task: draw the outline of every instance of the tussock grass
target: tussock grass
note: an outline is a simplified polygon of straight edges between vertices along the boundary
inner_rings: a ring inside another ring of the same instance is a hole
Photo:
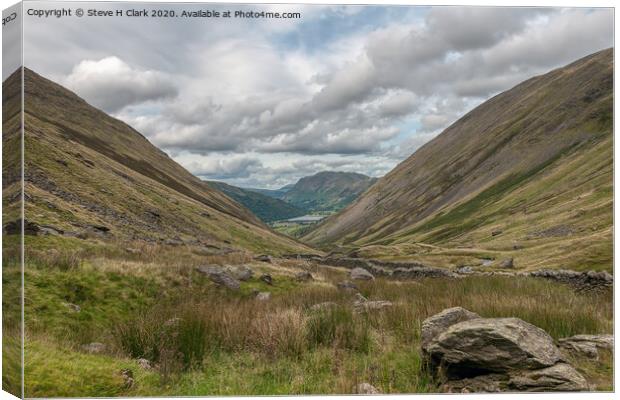
[[[26,267],[26,327],[32,360],[44,364],[26,369],[27,382],[33,395],[47,390],[58,395],[184,395],[354,393],[356,383],[369,382],[387,394],[437,391],[436,385],[422,367],[419,346],[421,324],[424,319],[448,307],[462,306],[485,317],[519,317],[547,331],[556,339],[576,334],[612,332],[613,313],[611,293],[577,294],[567,286],[534,278],[495,276],[445,280],[393,281],[382,279],[357,283],[362,294],[370,300],[390,300],[394,305],[384,310],[358,314],[353,313],[354,294],[336,289],[335,284],[346,278],[347,270],[291,260],[251,264],[257,276],[262,271],[273,274],[275,286],[268,286],[256,277],[241,284],[241,290],[233,292],[217,286],[193,269],[201,260],[189,254],[185,265],[181,249],[174,250],[177,260],[149,261],[149,254],[123,260],[98,249],[69,269],[46,249],[40,249],[42,256]],[[599,388],[611,386],[610,361],[603,358],[597,363],[583,364],[584,374],[590,373]],[[126,364],[136,373],[136,384],[132,389],[120,386],[116,370]],[[57,381],[62,374],[59,370],[90,382],[82,392]],[[106,353],[97,355],[85,354],[80,346],[96,341],[106,344]],[[295,282],[291,275],[302,269],[311,271],[316,280],[306,283]],[[147,358],[155,364],[155,370],[147,374],[130,359]],[[252,290],[268,291],[273,294],[269,301],[256,301]],[[83,362],[102,374],[98,377],[76,367]],[[332,301],[335,306],[319,311],[313,310],[312,305]],[[4,270],[7,280],[20,274],[16,268]],[[78,304],[82,310],[78,313],[72,311],[65,303]],[[59,248],[68,254],[76,249]],[[234,264],[230,258],[222,264]]]

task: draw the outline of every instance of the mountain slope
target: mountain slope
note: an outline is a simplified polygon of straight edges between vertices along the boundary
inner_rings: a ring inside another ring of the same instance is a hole
[[[210,181],[208,184],[246,207],[264,222],[270,222],[288,219],[304,215],[305,211],[299,209],[294,206],[283,201],[248,189],[244,189],[221,182]]]
[[[356,173],[325,171],[314,175],[301,178],[281,199],[299,208],[309,211],[336,211],[341,209],[352,202],[377,180],[365,175]]]
[[[587,267],[611,269],[612,251],[612,182],[613,50],[608,49],[586,57],[567,66],[528,80],[484,103],[460,119],[381,179],[353,204],[338,214],[329,218],[302,239],[318,245],[339,244],[361,249],[360,254],[381,254],[388,257],[417,258],[421,247],[413,245],[420,242],[442,248],[471,248],[497,256],[514,257],[516,265],[527,267],[563,266],[581,269]]]
[[[173,239],[177,242],[225,243],[245,249],[259,251],[292,251],[305,248],[294,241],[273,232],[246,208],[196,178],[128,125],[92,107],[72,92],[26,69],[25,74],[25,116],[26,220],[40,225],[51,226],[56,231],[71,235],[86,231],[121,239],[136,239],[152,241]],[[6,80],[18,79],[16,74]]]

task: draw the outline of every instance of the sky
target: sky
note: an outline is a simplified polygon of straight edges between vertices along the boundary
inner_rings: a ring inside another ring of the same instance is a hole
[[[91,104],[130,124],[192,173],[204,179],[219,180],[242,187],[277,188],[324,170],[359,172],[379,178],[474,107],[526,79],[564,65],[596,51],[613,46],[613,13],[611,9],[367,6],[151,4],[145,8],[186,11],[204,10],[285,11],[302,13],[300,19],[162,19],[115,17],[24,18],[24,65],[76,92]],[[144,8],[146,4],[84,3],[83,9],[107,10]],[[28,2],[25,8],[42,9],[61,8],[63,3]],[[81,3],[66,3],[65,7],[77,8]]]

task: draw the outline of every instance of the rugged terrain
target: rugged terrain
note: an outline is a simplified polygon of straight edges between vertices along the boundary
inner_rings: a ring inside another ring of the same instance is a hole
[[[289,238],[275,233],[246,208],[192,175],[128,125],[94,108],[73,93],[25,68],[25,216],[32,230],[73,237],[101,236],[122,241],[135,240],[181,244],[189,242],[217,250],[223,249],[278,252],[308,251],[308,248]],[[8,79],[5,87],[15,87],[10,81],[18,78],[14,75]]]
[[[24,395],[28,397],[408,393],[514,390],[612,390],[613,278],[608,273],[541,270],[536,266],[572,265],[565,260],[575,256],[580,270],[606,269],[611,252],[611,139],[607,110],[612,101],[605,80],[611,67],[610,53],[600,53],[554,73],[555,79],[539,77],[529,84],[488,113],[511,109],[486,127],[480,122],[449,134],[443,143],[460,158],[452,134],[479,137],[480,133],[514,125],[512,118],[535,119],[520,127],[525,133],[537,126],[536,135],[516,136],[495,147],[511,164],[490,154],[497,176],[484,174],[491,164],[475,168],[461,159],[462,174],[445,190],[472,192],[450,204],[441,192],[428,200],[429,216],[409,226],[418,217],[401,196],[397,186],[424,198],[431,187],[408,186],[421,180],[416,169],[396,186],[403,165],[368,189],[361,199],[319,227],[317,232],[343,245],[326,254],[274,232],[239,202],[192,176],[129,126],[95,109],[70,92],[26,69],[26,117],[25,269],[20,266],[19,155],[4,153],[3,290],[18,294],[23,273],[25,336]],[[19,76],[4,81],[3,146],[19,149]],[[337,235],[326,229],[341,218],[347,217],[370,197],[383,206],[387,216],[378,223],[371,211],[366,230]],[[20,351],[21,298],[4,296],[3,342]],[[4,352],[3,388],[18,394],[21,368]],[[436,182],[437,168],[447,168],[440,152],[430,152],[425,182]],[[380,185],[405,211],[402,215],[374,191]],[[561,129],[553,124],[558,107],[567,109]],[[532,117],[531,96],[547,114]],[[487,163],[465,140],[463,150]],[[567,85],[576,93],[573,102],[558,86]],[[546,92],[564,96],[555,107]],[[582,80],[579,86],[564,81],[565,74]],[[513,101],[531,112],[519,114]],[[415,155],[403,164],[420,165]],[[546,160],[541,147],[556,155]],[[536,145],[520,143],[540,136]],[[556,138],[557,129],[571,146]],[[429,210],[446,201],[441,211]],[[463,124],[480,113],[475,109]]]
[[[581,59],[567,66],[530,79],[487,101],[464,116],[382,178],[345,210],[327,219],[302,239],[328,249],[336,243],[360,256],[423,261],[435,265],[479,265],[486,259],[513,259],[515,267],[531,269],[545,267],[612,270],[612,181],[613,49],[608,49]]]

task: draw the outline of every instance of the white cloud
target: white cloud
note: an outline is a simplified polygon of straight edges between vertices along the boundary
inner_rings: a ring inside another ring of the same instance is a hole
[[[77,92],[92,104],[109,112],[116,112],[128,105],[174,97],[178,93],[172,78],[160,72],[151,70],[143,70],[130,66],[122,60],[114,56],[96,60],[85,60],[76,65],[64,82],[67,87]]]

